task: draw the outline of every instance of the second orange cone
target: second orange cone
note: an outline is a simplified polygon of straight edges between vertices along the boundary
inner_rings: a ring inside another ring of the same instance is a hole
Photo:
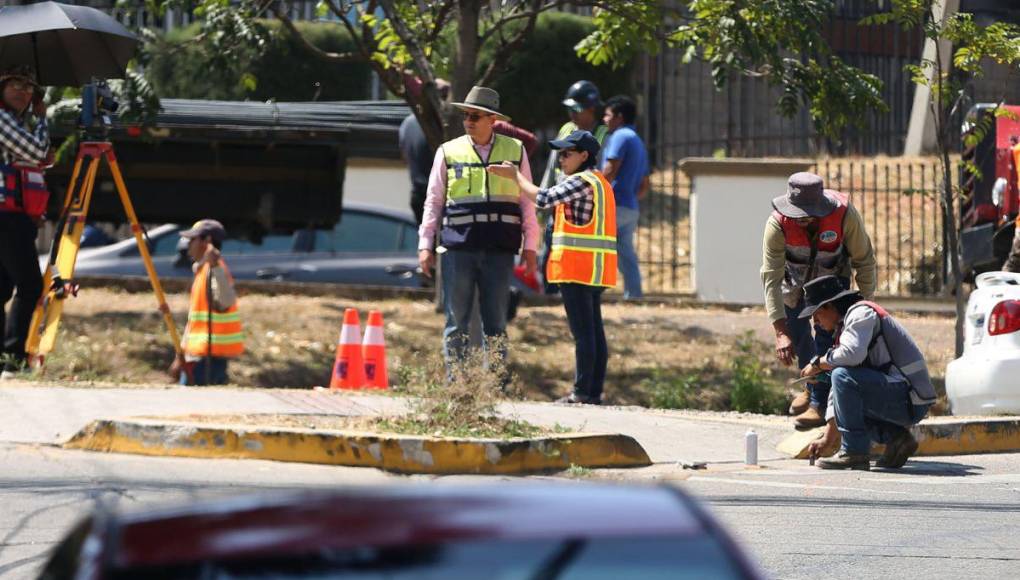
[[[367,322],[362,351],[365,371],[365,386],[371,388],[388,389],[388,378],[386,362],[386,351],[383,327],[383,319],[380,311],[370,311]]]
[[[345,312],[330,384],[330,389],[357,389],[362,388],[365,382],[365,378],[360,331],[360,322],[357,310],[349,307]]]

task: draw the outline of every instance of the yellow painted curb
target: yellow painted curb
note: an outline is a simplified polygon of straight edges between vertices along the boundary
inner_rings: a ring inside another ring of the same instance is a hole
[[[913,427],[912,432],[920,445],[915,456],[962,455],[1020,451],[1020,418],[990,419],[964,419],[957,421],[925,421]],[[817,428],[809,431],[793,433],[777,445],[777,450],[796,459],[807,459],[807,446],[820,435],[824,428]],[[879,453],[883,446],[876,445],[872,451]]]
[[[456,439],[303,429],[264,428],[133,419],[129,420],[96,420],[80,431],[65,444],[64,448],[159,456],[210,458],[256,459],[348,466],[372,467],[399,473],[457,474],[519,474],[562,470],[574,465],[584,467],[637,467],[650,465],[651,461],[641,446],[631,437],[619,434],[582,434],[554,435],[532,439]]]

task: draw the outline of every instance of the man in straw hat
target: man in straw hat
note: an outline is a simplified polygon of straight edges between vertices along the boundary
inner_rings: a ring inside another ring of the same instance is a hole
[[[806,377],[830,370],[832,387],[825,434],[809,446],[809,453],[815,457],[821,450],[834,446],[839,433],[842,437],[840,452],[836,457],[819,461],[821,469],[870,469],[870,449],[872,440],[885,444],[885,452],[875,465],[885,468],[901,468],[919,446],[908,429],[923,419],[936,396],[924,357],[916,343],[903,327],[879,305],[864,300],[859,292],[847,289],[836,276],[828,275],[813,280],[805,285],[804,307],[799,316],[804,319],[812,317],[816,325],[837,337],[837,345],[823,355],[814,357],[800,374]]]
[[[45,210],[48,193],[43,183],[42,168],[50,162],[50,141],[42,92],[31,68],[20,66],[0,72],[0,332],[4,333],[0,351],[1,359],[0,378],[14,378],[16,372],[24,368],[27,357],[25,349],[32,313],[42,292],[42,281],[35,244],[39,223]],[[13,297],[9,318],[5,318],[4,305]]]
[[[814,355],[826,352],[832,343],[831,334],[816,325],[813,338],[810,322],[800,316],[803,306],[803,286],[819,276],[837,275],[848,288],[852,271],[858,288],[865,297],[872,297],[876,286],[876,262],[872,246],[861,217],[843,193],[824,189],[822,179],[816,174],[800,172],[789,176],[787,193],[772,200],[773,211],[767,221],[764,235],[761,273],[764,289],[766,310],[775,332],[776,357],[788,366],[796,355],[799,368],[804,368]],[[829,386],[823,382],[816,382],[794,399],[790,408],[798,428],[808,428],[823,425]]]
[[[435,239],[438,230],[440,244],[446,251],[443,260],[443,291],[446,322],[444,333],[444,354],[448,364],[464,360],[467,353],[472,307],[477,293],[486,348],[495,347],[497,357],[506,360],[506,324],[514,257],[521,249],[528,276],[535,273],[537,262],[538,226],[533,202],[521,192],[515,180],[487,173],[486,166],[511,162],[530,180],[530,166],[521,141],[494,132],[493,126],[497,120],[510,121],[499,109],[499,94],[490,88],[474,86],[463,102],[453,104],[462,111],[465,135],[444,143],[436,153],[429,181],[423,219],[419,232],[419,262],[424,275],[430,276],[435,263]]]

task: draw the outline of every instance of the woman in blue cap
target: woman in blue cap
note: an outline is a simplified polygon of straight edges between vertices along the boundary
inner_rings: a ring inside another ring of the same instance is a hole
[[[559,151],[559,165],[566,178],[555,186],[540,189],[509,163],[488,166],[488,171],[496,175],[516,180],[522,192],[534,199],[537,208],[555,208],[555,214],[551,250],[545,274],[548,281],[559,285],[575,346],[576,369],[573,392],[556,402],[575,404],[601,404],[608,360],[608,350],[601,313],[601,296],[605,288],[616,285],[616,227],[614,195],[610,184],[595,167],[600,145],[591,132],[578,130],[562,138],[549,142],[552,148]]]

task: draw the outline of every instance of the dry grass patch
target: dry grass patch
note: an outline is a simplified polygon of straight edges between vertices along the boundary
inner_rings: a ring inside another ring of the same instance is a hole
[[[782,390],[795,371],[777,364],[772,356],[771,330],[761,309],[730,310],[626,303],[603,306],[610,353],[606,395],[608,404],[664,406],[657,391],[684,381],[684,405],[693,409],[730,410],[736,372],[733,359],[737,343],[748,330],[754,333],[745,361],[758,361],[762,378]],[[384,315],[390,377],[402,395],[417,374],[419,387],[431,371],[432,389],[447,390],[435,377],[440,364],[443,317],[430,302],[409,300],[355,301],[342,298],[251,295],[241,296],[240,307],[247,333],[247,353],[229,366],[233,383],[253,387],[308,387],[328,384],[344,308],[379,309]],[[68,303],[57,347],[45,368],[45,380],[149,385],[169,382],[164,373],[172,358],[172,350],[152,295],[89,288]],[[547,401],[571,392],[574,369],[574,350],[562,305],[521,308],[518,318],[510,324],[511,397]],[[937,382],[941,382],[945,365],[952,357],[952,319],[932,316],[898,315],[923,348]],[[186,295],[170,295],[171,305],[183,329]]]

